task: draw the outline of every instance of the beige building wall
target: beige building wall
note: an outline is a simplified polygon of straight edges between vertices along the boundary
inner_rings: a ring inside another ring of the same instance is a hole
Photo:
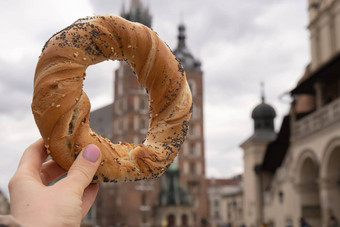
[[[311,56],[312,58],[311,66],[312,71],[316,70],[319,67],[324,64],[333,57],[340,51],[340,27],[338,26],[340,22],[340,2],[337,0],[309,0],[309,13],[310,23],[308,27],[310,31]]]
[[[334,81],[314,83],[316,110],[304,117],[297,120],[293,112],[291,126],[291,143],[282,165],[276,171],[269,188],[264,191],[264,222],[272,223],[276,226],[287,226],[289,222],[294,226],[300,226],[299,220],[302,216],[311,226],[327,226],[331,215],[335,216],[339,221],[340,215],[340,189],[339,185],[340,173],[340,124],[339,113],[340,109],[339,86],[339,75],[334,75]],[[340,0],[309,0],[309,9],[310,23],[308,27],[310,31],[311,51],[311,74],[322,67],[339,54],[340,48]],[[295,109],[296,113],[307,112],[300,109]],[[322,76],[317,80],[322,82]],[[302,100],[297,99],[296,103]],[[328,97],[332,98],[329,102]],[[301,95],[295,97],[302,97]]]
[[[208,195],[210,206],[210,223],[209,223],[211,227],[232,226],[236,226],[238,227],[244,225],[243,204],[243,189],[242,176],[237,176],[231,179],[211,179],[207,180],[208,184]]]
[[[260,225],[262,221],[261,218],[262,206],[262,202],[260,198],[260,186],[258,177],[256,174],[254,169],[256,165],[261,164],[264,156],[265,149],[269,141],[256,141],[248,140],[240,146],[244,149],[244,183],[243,181],[244,189],[244,199],[243,197],[244,209],[243,211],[244,215],[244,222],[247,227],[255,227]]]
[[[293,164],[292,156],[288,153],[283,164],[276,172],[270,185],[270,189],[265,190],[263,195],[264,209],[264,218],[263,222],[268,224],[272,224],[272,226],[289,226],[289,222],[294,226],[299,226],[298,219],[301,215],[300,213],[299,200],[300,198],[296,192],[296,188],[294,184],[294,172],[291,171]]]
[[[223,215],[225,216],[226,223],[231,223],[233,227],[234,226],[242,226],[244,223],[243,204],[243,195],[242,190],[238,192],[232,193],[224,195],[222,201],[223,207],[225,207],[225,212],[227,212]]]
[[[277,170],[275,175],[271,184],[271,189],[264,192],[264,221],[267,223],[272,223],[276,226],[285,226],[290,220],[294,226],[299,226],[300,217],[304,217],[311,226],[326,226],[330,215],[335,215],[340,218],[340,191],[339,187],[336,183],[336,172],[333,178],[331,171],[327,173],[327,168],[331,169],[327,164],[332,153],[336,155],[333,160],[336,166],[335,171],[340,171],[340,122],[336,123],[307,137],[293,142],[282,166]],[[317,178],[313,174],[313,167],[315,167]],[[306,177],[310,174],[310,178]],[[305,215],[303,211],[305,208]]]

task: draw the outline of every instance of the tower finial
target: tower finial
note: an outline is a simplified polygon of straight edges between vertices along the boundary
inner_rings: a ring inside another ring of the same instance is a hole
[[[264,102],[265,102],[264,86],[264,82],[262,80],[260,84],[261,88],[261,101]]]
[[[178,28],[179,33],[178,38],[178,49],[182,49],[185,48],[186,44],[185,46],[185,37],[186,39],[185,31],[185,27],[183,23],[181,23]]]

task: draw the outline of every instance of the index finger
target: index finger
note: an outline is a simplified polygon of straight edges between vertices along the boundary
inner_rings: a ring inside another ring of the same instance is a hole
[[[23,170],[28,172],[29,173],[33,172],[39,174],[42,163],[44,162],[48,155],[44,148],[44,142],[42,138],[41,138],[29,146],[24,152],[22,156],[18,166],[18,170]]]

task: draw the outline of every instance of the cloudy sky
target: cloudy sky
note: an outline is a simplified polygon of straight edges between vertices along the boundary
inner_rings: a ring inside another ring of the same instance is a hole
[[[153,18],[153,28],[170,47],[175,48],[177,44],[177,26],[182,21],[187,27],[187,46],[195,57],[201,60],[204,73],[205,148],[208,177],[229,177],[242,171],[242,151],[238,146],[253,133],[253,123],[250,117],[251,111],[260,101],[260,84],[262,80],[265,84],[266,101],[275,107],[278,116],[275,122],[278,131],[283,116],[289,111],[289,96],[283,94],[292,89],[302,74],[306,65],[310,61],[307,6],[307,0],[185,0],[169,0],[165,1],[153,0],[142,0],[149,5]],[[0,143],[2,157],[0,167],[0,189],[7,193],[7,183],[14,172],[22,153],[27,146],[40,137],[34,122],[30,107],[34,72],[38,57],[45,42],[56,32],[62,29],[81,17],[102,14],[120,14],[123,0],[60,0],[56,1],[36,0],[13,0],[11,1],[0,1],[1,34],[0,39],[0,79]],[[113,102],[113,72],[117,66],[117,62],[105,62],[88,68],[85,89],[92,101],[92,110]],[[125,7],[130,6],[126,0]]]

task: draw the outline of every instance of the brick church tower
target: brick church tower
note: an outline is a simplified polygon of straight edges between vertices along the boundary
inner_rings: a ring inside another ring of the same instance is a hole
[[[96,224],[100,226],[108,226],[116,224],[126,224],[130,226],[148,226],[164,224],[169,217],[173,218],[175,226],[180,226],[184,222],[190,226],[199,226],[207,222],[209,212],[206,192],[203,125],[203,89],[202,84],[203,76],[200,62],[195,59],[186,47],[184,25],[179,25],[178,45],[174,52],[186,71],[188,82],[192,91],[194,108],[187,138],[181,149],[180,153],[174,162],[178,167],[179,174],[178,183],[187,190],[188,202],[185,207],[173,204],[177,213],[172,213],[166,216],[160,214],[164,207],[169,205],[160,202],[162,195],[162,190],[169,174],[164,174],[161,178],[136,182],[113,184],[100,184],[100,191],[95,204]],[[114,80],[114,102],[109,105],[91,113],[91,127],[99,133],[110,138],[115,143],[121,141],[138,144],[142,143],[147,132],[149,120],[148,113],[149,100],[146,91],[138,82],[128,63],[120,62],[119,68],[115,71]],[[138,22],[150,27],[152,18],[148,9],[138,0],[132,0],[129,11],[122,10],[121,16],[129,20]],[[184,215],[189,220],[183,220]]]
[[[189,132],[181,150],[179,157],[180,179],[181,183],[187,185],[189,194],[191,195],[191,200],[194,224],[198,225],[206,223],[208,218],[208,203],[206,191],[205,170],[204,138],[203,109],[203,73],[201,69],[201,62],[195,59],[186,46],[186,39],[185,26],[181,23],[178,28],[178,43],[177,47],[174,51],[174,53],[185,69],[188,82],[192,93],[193,101],[193,113],[189,128]]]

